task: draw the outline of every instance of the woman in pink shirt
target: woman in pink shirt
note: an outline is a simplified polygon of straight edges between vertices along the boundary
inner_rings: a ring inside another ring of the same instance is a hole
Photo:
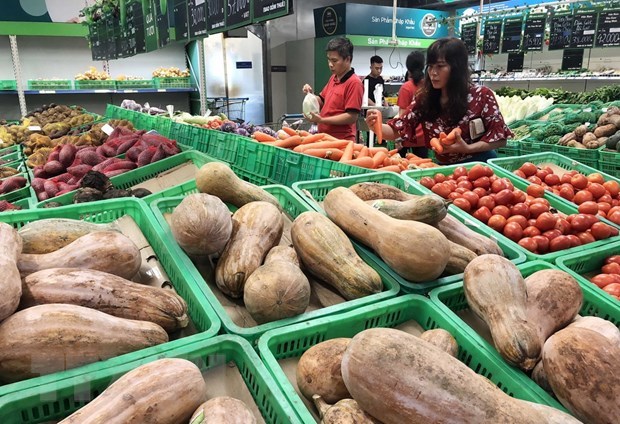
[[[407,81],[401,87],[399,91],[397,104],[399,107],[399,116],[402,116],[411,104],[421,82],[424,77],[424,73],[425,59],[424,54],[418,51],[413,51],[408,55],[406,60],[407,74]],[[422,126],[418,125],[415,132],[415,136],[413,140],[400,140],[399,154],[404,157],[409,152],[424,158],[428,157],[428,151],[425,141]]]

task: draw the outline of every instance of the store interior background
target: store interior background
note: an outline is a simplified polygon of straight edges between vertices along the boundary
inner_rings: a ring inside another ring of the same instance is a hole
[[[304,83],[312,84],[318,93],[325,81],[315,81],[315,34],[313,9],[340,3],[344,1],[314,0],[293,0],[293,14],[266,23],[269,39],[269,60],[271,66],[286,66],[286,72],[271,72],[271,117],[266,117],[263,84],[263,63],[262,40],[246,29],[236,30],[229,39],[220,34],[209,36],[204,41],[207,97],[226,97],[224,79],[228,77],[228,97],[248,98],[245,108],[245,120],[256,124],[276,120],[284,114],[300,113],[304,94],[300,91]],[[72,79],[92,66],[102,71],[104,62],[93,62],[86,38],[78,37],[49,37],[17,36],[23,79],[50,78]],[[172,104],[177,109],[190,110],[190,97],[188,93],[176,93],[114,94],[97,93],[93,94],[30,95],[25,97],[29,108],[52,102],[83,105],[89,111],[103,113],[106,103],[120,104],[125,96],[160,107]],[[152,71],[159,66],[186,68],[188,56],[183,43],[175,43],[161,49],[129,58],[109,61],[110,74],[114,77],[122,74],[150,78]],[[369,72],[369,58],[376,53],[384,58],[384,77],[403,75],[405,59],[410,50],[402,48],[355,47],[353,65],[358,74],[364,76]],[[602,85],[607,85],[610,81],[575,81],[502,82],[485,83],[494,89],[507,85],[519,88],[555,87],[573,91],[592,90]],[[583,67],[595,71],[603,67],[620,69],[620,47],[585,49]],[[524,68],[538,68],[549,65],[554,71],[561,67],[562,51],[548,51],[545,46],[542,52],[525,54]],[[8,36],[0,36],[0,56],[4,59],[0,67],[0,79],[14,79],[9,40]],[[8,119],[19,119],[19,110],[16,95],[0,95],[0,115]],[[505,68],[508,54],[500,54],[485,58],[485,69]],[[355,3],[392,6],[392,0],[356,0]],[[235,62],[252,62],[251,69],[236,69]],[[454,2],[451,10],[473,4],[471,2]],[[399,86],[386,86],[384,93],[397,92]],[[401,5],[425,2],[397,2]],[[424,4],[413,7],[424,8]]]

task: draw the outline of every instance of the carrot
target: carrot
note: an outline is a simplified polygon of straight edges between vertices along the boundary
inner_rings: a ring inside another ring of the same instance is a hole
[[[325,134],[324,139],[327,140],[333,140],[331,141],[340,140],[335,137],[329,134]]]
[[[383,166],[386,167],[384,166],[389,166],[393,165],[392,162],[391,158],[388,156],[386,156],[383,162]]]
[[[396,155],[399,151],[399,149],[394,149],[389,151],[388,150],[388,155],[391,156]]]
[[[343,155],[340,159],[339,162],[344,162],[349,161],[353,159],[353,156],[354,142],[350,140],[344,150]]]
[[[265,142],[261,142],[261,144],[268,145],[275,145],[276,143],[276,141],[267,141]]]
[[[440,133],[440,142],[444,145],[451,145],[455,143],[456,141],[456,137],[461,135],[461,131],[459,127],[455,128],[447,135],[443,132]]]
[[[289,135],[289,136],[293,136],[298,135],[297,131],[296,131],[290,127],[282,127],[282,131],[283,131]]]
[[[373,159],[368,156],[364,156],[366,157],[360,157],[356,159],[345,161],[340,160],[340,162],[343,162],[347,164],[364,168],[372,169],[374,165],[372,160]]]
[[[410,164],[419,165],[419,164],[432,162],[432,159],[428,158],[421,158],[419,159],[409,159],[408,161]]]
[[[362,150],[362,149],[367,146],[362,145],[364,144],[356,143],[354,141],[353,150],[358,152]]]
[[[278,140],[274,137],[268,134],[259,131],[255,131],[252,135],[252,136],[256,141],[260,142],[273,141]]]
[[[313,135],[307,131],[303,130],[299,130],[298,132],[300,136],[305,137],[309,137],[307,136]]]
[[[369,148],[363,145],[358,154],[358,157],[370,157]]]
[[[439,139],[437,138],[432,138],[430,141],[430,145],[431,147],[435,152],[440,154],[443,153],[443,147]]]
[[[301,144],[308,144],[313,143],[319,141],[323,139],[325,135],[324,133],[317,133],[317,134],[305,136],[303,138]]]
[[[375,134],[377,138],[377,144],[382,144],[383,140],[382,127],[382,122],[383,120],[381,111],[377,110],[377,117],[374,125],[373,126],[372,130]]]
[[[386,152],[379,151],[372,157],[374,166],[373,167],[373,168],[377,168],[381,166],[385,160],[388,157]]]
[[[337,161],[343,156],[343,151],[339,149],[329,148],[325,148],[321,149],[306,149],[303,153],[308,155],[331,160]]]
[[[387,171],[399,173],[401,172],[401,169],[399,165],[392,165],[388,166],[385,166],[381,168],[377,169],[380,171]]]
[[[431,168],[438,167],[439,165],[432,162],[426,162],[428,163],[423,163],[415,166],[419,167],[417,168]]]
[[[300,145],[302,138],[298,135],[294,135],[296,136],[291,136],[283,140],[280,140],[275,142],[275,146],[285,148],[292,148],[297,146]]]
[[[278,139],[282,140],[288,138],[290,135],[286,132],[283,130],[278,130],[276,134]]]
[[[380,152],[385,152],[386,154],[388,153],[388,149],[384,147],[371,147],[373,148],[369,148],[370,155],[373,156],[377,153]]]
[[[296,152],[301,153],[308,149],[325,148],[331,148],[344,149],[351,142],[347,140],[337,140],[333,141],[321,141],[309,144],[304,144],[296,146],[293,150]]]

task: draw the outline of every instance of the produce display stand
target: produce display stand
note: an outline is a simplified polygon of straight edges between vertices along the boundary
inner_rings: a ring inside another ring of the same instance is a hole
[[[614,255],[620,255],[620,243],[613,243],[602,247],[594,251],[590,251],[585,255],[581,253],[576,253],[559,257],[555,262],[558,268],[569,273],[579,282],[582,287],[587,287],[589,291],[594,292],[602,298],[598,303],[607,305],[603,310],[597,311],[596,315],[608,320],[620,327],[620,301],[613,298],[589,281],[588,278],[600,273],[601,268],[604,264],[604,260],[608,257]],[[590,311],[593,305],[584,305],[587,307],[586,314],[591,315],[596,314]]]
[[[0,421],[4,424],[25,424],[47,422],[65,418],[89,402],[106,389],[109,385],[128,372],[142,365],[164,358],[181,358],[193,362],[203,372],[210,396],[238,396],[243,393],[252,400],[265,422],[275,424],[301,424],[294,411],[256,353],[248,343],[237,336],[223,335],[213,338],[206,334],[198,334],[169,344],[166,348],[159,348],[155,351],[143,353],[125,361],[85,374],[61,378],[51,379],[43,384],[0,397]],[[223,373],[235,383],[219,388],[215,381],[209,380],[211,374],[220,377]]]
[[[205,339],[216,335],[220,331],[221,323],[213,309],[189,272],[183,267],[183,262],[169,246],[168,236],[164,234],[146,204],[141,200],[133,198],[121,198],[89,203],[84,203],[60,208],[34,209],[0,213],[0,221],[19,228],[27,223],[49,218],[60,218],[77,219],[97,223],[108,223],[127,215],[133,219],[156,254],[160,264],[167,274],[174,289],[187,303],[189,316],[194,327]],[[92,374],[116,365],[129,362],[145,355],[161,352],[175,341],[163,344],[73,369],[0,386],[0,398],[17,390],[30,389],[54,381],[75,376]],[[179,337],[178,342],[185,339]]]
[[[561,410],[565,410],[560,404],[521,372],[507,365],[502,359],[481,347],[478,336],[470,329],[451,320],[444,311],[428,299],[419,295],[409,294],[363,307],[331,317],[322,318],[269,331],[260,338],[258,344],[259,352],[268,369],[304,423],[315,423],[316,421],[302,397],[298,394],[278,361],[288,358],[298,358],[307,350],[320,342],[341,337],[350,338],[362,331],[371,328],[405,326],[410,329],[412,324],[424,330],[439,328],[446,330],[455,338],[459,348],[457,358],[477,373],[485,377],[507,394],[516,398],[554,407]]]
[[[17,90],[17,87],[16,80],[0,80],[0,91],[10,91]]]
[[[315,318],[329,316],[394,297],[399,293],[400,288],[398,284],[379,267],[372,260],[367,252],[354,244],[356,250],[363,260],[373,267],[383,279],[383,292],[342,303],[318,309],[293,317],[249,327],[243,327],[235,323],[218,299],[194,264],[174,239],[169,226],[164,215],[172,212],[177,205],[182,201],[184,197],[166,197],[153,202],[151,207],[165,235],[169,241],[169,248],[175,252],[175,257],[179,258],[182,267],[188,272],[210,302],[222,322],[223,327],[226,332],[238,335],[253,343],[266,331]],[[294,193],[291,189],[281,185],[273,185],[261,187],[269,193],[276,197],[291,221],[303,212],[311,210],[305,202]],[[236,209],[229,206],[232,212]]]
[[[73,84],[72,80],[27,80],[27,86],[28,90],[70,90],[73,88]]]
[[[467,323],[464,318],[468,313],[470,317],[474,314],[470,309],[464,294],[463,281],[433,290],[430,294],[430,299],[438,308],[443,316],[450,320],[458,327],[469,334],[470,340],[480,346],[496,361],[501,361],[515,373],[520,375],[522,380],[529,380],[526,384],[530,387],[538,386],[518,368],[508,365],[493,346],[492,341],[484,338]],[[579,314],[583,316],[595,316],[609,320],[617,325],[620,321],[620,309],[601,294],[595,292],[590,283],[584,284],[579,283],[583,293],[583,303]],[[525,264],[517,265],[524,278],[540,270],[553,269],[558,269],[555,265],[540,261],[533,261]],[[475,322],[480,322],[480,319],[470,319]]]
[[[106,90],[115,90],[117,86],[116,85],[116,80],[74,80],[75,90],[91,89],[95,90],[99,89]]]
[[[507,239],[506,243],[524,253],[528,260],[542,260],[552,263],[561,256],[577,252],[585,252],[600,248],[616,241],[620,241],[620,235],[608,239],[596,241],[582,246],[578,246],[563,250],[542,254],[536,254],[523,248],[511,240]],[[421,170],[406,171],[401,174],[406,179],[419,185],[423,193],[432,193],[432,191],[418,184],[418,182],[421,178],[427,176],[431,177],[437,173],[447,175],[451,175],[456,167],[463,166],[468,170],[477,164],[488,166],[480,162],[470,162],[465,164],[447,166]],[[452,215],[467,225],[474,228],[479,226],[483,226],[490,231],[493,236],[498,237],[500,233],[492,229],[468,213],[461,210],[452,204],[449,208]],[[551,207],[562,213],[569,215],[578,213],[578,209],[577,205],[561,202],[557,198],[547,191],[545,191],[544,198],[549,202]],[[508,178],[513,184],[515,188],[525,192],[529,183],[509,172],[499,167],[493,167],[495,174],[501,178]],[[613,226],[618,227],[617,225],[601,218],[601,221]]]
[[[303,181],[293,184],[293,188],[310,206],[314,210],[324,213],[321,203],[330,190],[337,187],[349,187],[355,184],[365,182],[378,182],[396,187],[410,194],[419,195],[427,194],[419,184],[411,182],[392,172],[376,172],[364,175],[344,177],[336,179],[328,179],[309,181]],[[429,282],[417,283],[404,279],[393,270],[375,253],[368,249],[370,256],[376,264],[380,268],[393,279],[399,283],[404,293],[426,294],[434,288],[462,280],[462,273],[444,277]],[[502,234],[492,234],[491,229],[485,226],[478,226],[471,229],[496,241],[508,259],[517,264],[524,262],[526,258],[522,250],[514,247],[514,243],[510,243]],[[448,211],[452,211],[454,207],[450,207]]]
[[[16,160],[22,157],[22,155],[21,144],[14,144],[14,145],[2,148],[0,148],[0,160],[9,161]],[[10,155],[15,155],[17,156],[12,156],[9,158],[6,157]]]

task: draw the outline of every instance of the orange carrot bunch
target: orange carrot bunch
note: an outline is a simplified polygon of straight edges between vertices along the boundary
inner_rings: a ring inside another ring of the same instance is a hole
[[[461,136],[461,131],[458,127],[453,129],[447,136],[444,132],[441,132],[438,138],[432,138],[430,141],[430,145],[433,150],[437,153],[441,154],[444,150],[443,146],[453,145],[456,141],[457,136]]]

